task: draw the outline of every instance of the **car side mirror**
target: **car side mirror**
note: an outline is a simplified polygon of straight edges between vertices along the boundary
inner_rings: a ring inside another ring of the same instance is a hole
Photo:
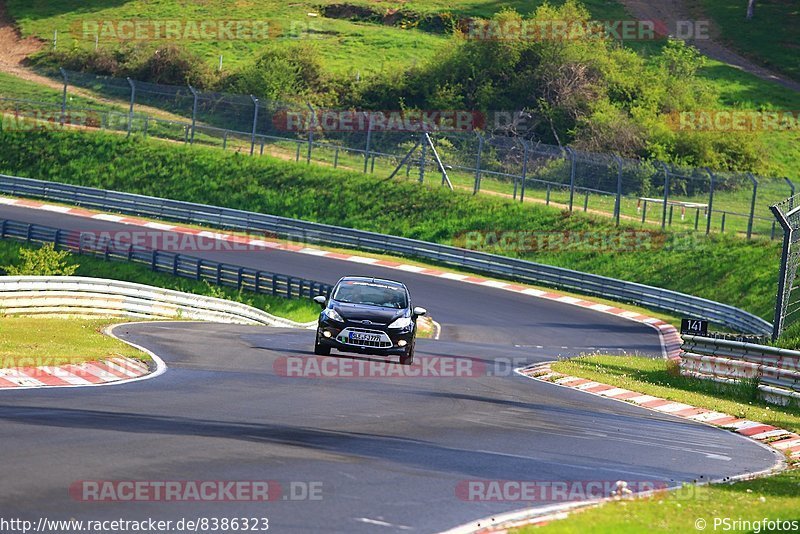
[[[323,295],[318,295],[313,298],[313,301],[319,304],[323,309],[326,305],[327,301],[327,297]]]
[[[419,307],[415,307],[413,310],[413,315],[418,317],[420,316],[424,316],[427,314],[427,310],[425,308]]]

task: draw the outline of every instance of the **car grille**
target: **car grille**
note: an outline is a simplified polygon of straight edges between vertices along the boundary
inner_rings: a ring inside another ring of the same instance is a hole
[[[344,344],[361,347],[382,348],[388,348],[392,347],[392,341],[386,333],[379,330],[374,330],[362,328],[351,327],[347,327],[337,336],[337,340]],[[365,340],[351,341],[349,337],[350,332],[366,333],[380,336],[380,341],[369,341]]]

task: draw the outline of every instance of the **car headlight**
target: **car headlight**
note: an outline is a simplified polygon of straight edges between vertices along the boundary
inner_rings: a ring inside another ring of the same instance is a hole
[[[388,328],[397,329],[404,329],[409,328],[412,324],[412,319],[408,317],[401,317],[396,320],[389,325]]]
[[[332,320],[338,322],[344,322],[344,320],[341,316],[336,310],[329,308],[326,309],[322,311],[323,315]]]

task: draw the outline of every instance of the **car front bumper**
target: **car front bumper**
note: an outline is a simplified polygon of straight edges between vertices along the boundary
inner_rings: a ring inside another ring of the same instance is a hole
[[[364,324],[347,322],[343,323],[337,323],[327,321],[319,321],[316,335],[318,344],[334,348],[340,351],[379,355],[404,355],[413,343],[415,333],[414,328],[404,331],[372,326],[365,327]],[[351,341],[349,332],[363,332],[378,335],[381,339],[377,342]],[[325,332],[331,334],[326,337]]]

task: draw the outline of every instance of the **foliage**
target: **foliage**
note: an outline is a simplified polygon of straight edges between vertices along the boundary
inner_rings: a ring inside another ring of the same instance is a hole
[[[332,89],[319,57],[315,50],[308,46],[288,46],[280,47],[273,45],[264,48],[253,61],[237,69],[221,79],[218,85],[219,90],[241,94],[250,94],[263,99],[303,103],[309,101],[328,105],[335,104],[335,93],[329,93]]]
[[[112,49],[100,48],[96,49],[75,48],[60,50],[50,50],[39,53],[30,58],[30,63],[35,67],[50,69],[62,67],[68,70],[118,77],[129,77],[136,80],[173,85],[192,85],[201,89],[212,87],[216,82],[216,76],[201,58],[187,49],[174,44],[152,45],[139,43],[131,45],[125,45]]]
[[[4,269],[9,276],[69,276],[75,273],[80,265],[71,263],[70,252],[55,250],[53,244],[48,244],[36,249],[22,249],[19,253],[22,260],[20,264],[5,265]]]
[[[53,66],[64,64],[69,68],[163,83],[192,84],[196,87],[256,96],[262,99],[285,101],[304,106],[306,101],[316,106],[370,109],[462,110],[522,112],[527,118],[524,126],[516,125],[512,132],[536,141],[634,157],[657,158],[678,164],[762,173],[768,166],[760,136],[748,133],[676,131],[670,124],[671,113],[713,109],[718,105],[719,91],[696,75],[706,64],[696,49],[672,39],[646,57],[608,37],[595,34],[563,38],[548,34],[556,21],[583,28],[590,27],[593,16],[578,0],[568,0],[559,6],[543,3],[529,17],[507,8],[498,11],[486,22],[488,30],[478,32],[439,13],[436,17],[451,36],[441,51],[420,64],[384,70],[359,84],[350,74],[333,75],[326,70],[322,53],[316,44],[278,41],[263,46],[254,57],[219,78],[211,74],[201,58],[175,45],[153,47],[125,45],[114,51],[77,49],[44,53],[38,60]],[[382,9],[339,4],[326,7],[342,11],[342,17],[373,22],[390,16],[392,23],[401,20],[424,22],[432,13],[409,18],[404,11],[382,13]],[[544,36],[527,37],[511,28],[531,28],[546,27]],[[512,134],[508,127],[489,124],[486,128]]]

